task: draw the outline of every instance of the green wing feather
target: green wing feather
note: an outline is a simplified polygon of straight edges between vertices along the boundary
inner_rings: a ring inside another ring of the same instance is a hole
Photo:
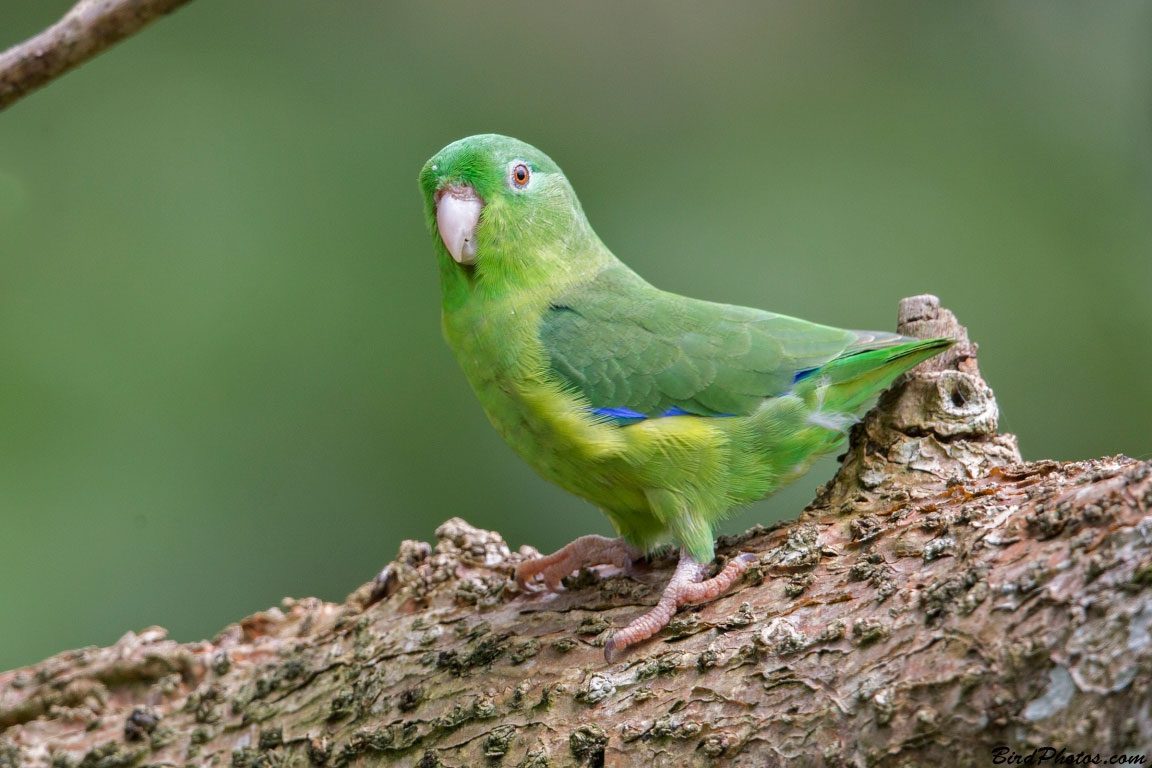
[[[832,361],[863,357],[862,353],[890,348],[895,352],[912,340],[893,334],[860,332],[829,327],[755,309],[706,302],[659,291],[623,266],[605,269],[595,279],[554,300],[541,321],[540,338],[548,354],[552,374],[586,398],[594,409],[625,409],[654,417],[673,409],[702,416],[751,414],[766,399],[792,390],[799,375],[814,374]]]

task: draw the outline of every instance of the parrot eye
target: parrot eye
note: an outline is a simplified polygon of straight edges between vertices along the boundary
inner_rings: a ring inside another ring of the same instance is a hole
[[[513,166],[511,173],[511,179],[514,186],[519,189],[526,187],[530,179],[530,171],[528,167],[525,163],[518,163]]]

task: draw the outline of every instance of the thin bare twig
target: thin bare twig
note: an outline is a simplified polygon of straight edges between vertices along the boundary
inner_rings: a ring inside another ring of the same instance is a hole
[[[0,111],[28,94],[140,30],[154,20],[175,10],[191,0],[80,0],[60,21],[39,34],[0,53]]]

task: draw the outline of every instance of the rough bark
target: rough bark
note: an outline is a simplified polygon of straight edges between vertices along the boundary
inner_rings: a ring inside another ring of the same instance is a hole
[[[36,36],[7,50],[0,54],[0,111],[23,97],[124,39],[134,34],[154,20],[175,10],[191,0],[80,0],[61,20]]]
[[[292,600],[230,626],[212,641],[180,644],[156,628],[126,635],[112,647],[79,649],[0,676],[0,766],[233,765],[567,766],[992,765],[995,747],[1005,745],[1023,758],[1039,746],[1103,755],[1152,753],[1152,600],[1152,463],[1117,457],[1075,463],[1021,462],[1013,437],[996,433],[996,400],[980,376],[967,334],[933,297],[916,297],[901,304],[901,331],[961,338],[955,349],[909,374],[855,428],[841,470],[797,520],[721,541],[721,555],[752,551],[761,559],[744,585],[712,604],[683,612],[657,637],[607,665],[600,650],[607,633],[654,603],[674,561],[659,558],[639,581],[609,571],[583,572],[558,596],[521,595],[509,580],[515,563],[532,551],[511,552],[500,536],[453,518],[439,527],[435,545],[405,541],[395,562],[339,605],[312,599]]]

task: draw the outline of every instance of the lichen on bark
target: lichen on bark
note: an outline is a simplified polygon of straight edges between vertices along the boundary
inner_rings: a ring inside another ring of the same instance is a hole
[[[998,744],[1022,754],[1043,746],[1108,754],[1152,752],[1149,690],[1152,685],[1152,464],[1117,456],[1084,462],[1021,462],[1014,438],[997,433],[997,408],[963,328],[930,296],[902,303],[900,330],[922,336],[950,335],[962,340],[949,353],[911,372],[855,427],[840,471],[796,521],[721,538],[721,557],[748,550],[760,559],[740,588],[712,604],[681,612],[664,632],[608,665],[600,652],[606,633],[654,602],[674,563],[659,558],[637,579],[606,569],[582,572],[558,595],[522,594],[510,579],[515,565],[535,550],[512,551],[500,536],[453,518],[436,529],[436,543],[406,542],[382,574],[338,604],[296,599],[230,626],[210,642],[177,644],[157,628],[125,635],[116,645],[64,653],[32,667],[0,674],[0,766],[233,765],[567,766],[988,765]]]

